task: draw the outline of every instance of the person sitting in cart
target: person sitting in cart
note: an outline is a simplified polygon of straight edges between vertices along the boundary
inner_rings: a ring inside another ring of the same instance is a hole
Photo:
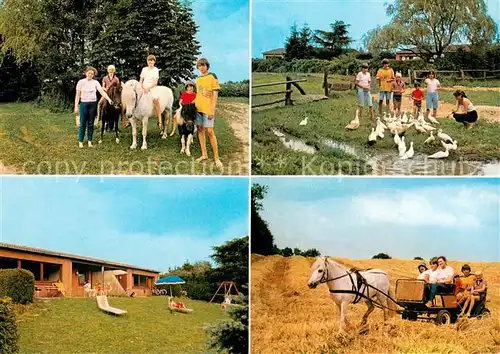
[[[428,269],[425,262],[420,262],[417,267],[419,271],[419,275],[418,275],[417,279],[422,280],[426,281],[424,282],[429,282],[429,279],[430,273],[433,271]],[[436,264],[437,266],[437,263]]]
[[[437,293],[440,289],[444,290],[449,288],[449,284],[453,284],[454,275],[454,271],[452,267],[447,265],[447,259],[443,256],[437,257],[437,262],[438,266],[436,270],[431,273],[429,279],[430,286],[430,290],[428,302],[428,306],[430,307],[434,306],[433,301]],[[432,260],[431,263],[435,265],[436,260]]]
[[[465,312],[468,307],[468,311],[465,316],[469,317],[476,301],[486,301],[487,286],[487,282],[483,278],[481,271],[475,271],[475,279],[471,288],[470,294],[469,294],[461,312],[459,316],[464,316]]]
[[[467,298],[470,294],[471,289],[475,280],[475,276],[471,273],[471,269],[468,264],[464,264],[461,269],[463,275],[458,277],[455,282],[456,286],[456,293],[457,301],[459,305],[463,303]]]

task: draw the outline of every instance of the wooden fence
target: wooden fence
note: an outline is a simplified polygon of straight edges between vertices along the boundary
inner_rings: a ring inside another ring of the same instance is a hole
[[[462,69],[460,70],[434,70],[438,76],[455,76],[461,80],[465,81],[468,80],[483,80],[500,79],[500,70],[478,69]],[[427,76],[427,74],[432,70],[409,70],[409,74],[412,82],[416,82],[424,80]],[[483,75],[477,75],[481,73]]]
[[[275,104],[285,102],[285,105],[293,105],[292,94],[292,85],[296,87],[299,92],[303,95],[306,95],[305,91],[301,88],[298,82],[303,82],[308,80],[304,79],[297,79],[293,80],[287,76],[284,82],[273,82],[269,83],[257,84],[252,86],[252,97],[257,96],[263,96],[272,95],[285,94],[284,98],[270,102],[263,103],[252,105],[252,109],[253,108]],[[254,93],[253,90],[255,88],[282,85],[285,84],[285,91],[278,91],[260,92]]]

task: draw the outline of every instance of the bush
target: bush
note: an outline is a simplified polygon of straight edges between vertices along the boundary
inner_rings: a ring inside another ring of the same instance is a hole
[[[373,256],[372,259],[391,259],[391,258],[388,254],[384,253],[380,253],[378,254]]]
[[[249,97],[249,80],[245,80],[240,82],[235,82],[229,81],[221,85],[220,96],[223,97]]]
[[[208,345],[209,349],[214,349],[219,353],[244,354],[248,353],[248,331],[249,333],[248,322],[249,317],[248,308],[248,304],[242,307],[234,307],[229,309],[228,312],[231,320],[227,321],[220,321],[204,328],[208,336]]]
[[[415,259],[413,260],[423,260],[423,258],[418,256],[413,258]]]
[[[13,303],[20,303],[22,304],[33,301],[34,287],[34,275],[30,271],[22,269],[0,269],[0,297],[10,297]]]
[[[19,352],[18,344],[17,344],[19,337],[17,330],[17,327],[10,299],[0,299],[0,353],[5,354],[15,354]]]

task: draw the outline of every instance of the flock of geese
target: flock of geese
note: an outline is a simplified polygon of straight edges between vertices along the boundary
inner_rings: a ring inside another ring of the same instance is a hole
[[[430,132],[430,136],[424,141],[425,145],[436,141],[436,138],[439,139],[445,151],[439,151],[427,157],[437,159],[448,157],[451,150],[457,150],[457,141],[452,139],[449,135],[443,133],[442,129],[438,129],[431,124],[440,124],[430,113],[426,121],[422,112],[420,112],[416,120],[411,113],[403,112],[400,117],[397,117],[395,111],[393,117],[384,113],[382,120],[378,116],[376,120],[376,127],[374,127],[368,137],[368,144],[372,146],[376,144],[377,139],[384,139],[384,134],[385,130],[389,130],[393,137],[395,143],[398,149],[400,159],[411,159],[414,155],[414,148],[412,140],[407,150],[405,139],[405,133],[412,127],[420,133],[426,134]],[[359,113],[356,109],[356,116],[345,128],[351,130],[359,129]],[[437,129],[437,135],[433,134]]]

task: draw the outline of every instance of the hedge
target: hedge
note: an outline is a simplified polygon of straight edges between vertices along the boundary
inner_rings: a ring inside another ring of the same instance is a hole
[[[34,283],[35,279],[33,273],[27,270],[21,269],[0,269],[0,298],[5,297],[10,297],[13,303],[20,303],[22,304],[33,301],[34,287]]]
[[[15,318],[11,304],[11,299],[5,298],[0,300],[0,353],[5,354],[15,354],[19,353],[18,341],[19,337],[16,323]]]

